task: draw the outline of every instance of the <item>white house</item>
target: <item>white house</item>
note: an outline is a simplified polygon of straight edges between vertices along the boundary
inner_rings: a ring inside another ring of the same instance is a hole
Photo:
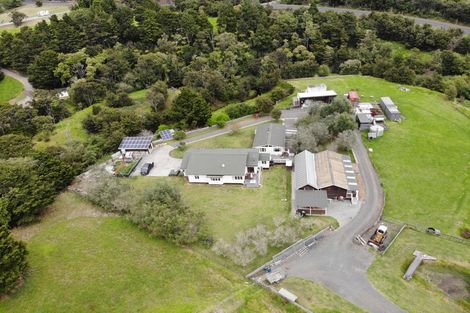
[[[268,123],[270,124],[263,124],[257,127],[255,131],[255,135],[253,143],[253,148],[257,149],[260,153],[262,159],[262,164],[263,168],[269,168],[270,163],[286,163],[286,160],[290,159],[291,155],[288,148],[286,148],[286,130],[285,126],[278,124]]]
[[[226,184],[237,184],[253,186],[259,186],[263,159],[258,150],[254,149],[192,149],[185,153],[182,163],[181,168],[190,183],[196,183],[215,184],[219,185]]]

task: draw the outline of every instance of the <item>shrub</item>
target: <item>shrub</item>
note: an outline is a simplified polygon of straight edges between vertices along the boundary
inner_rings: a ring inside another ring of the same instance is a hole
[[[42,7],[43,3],[41,0],[36,0],[35,3],[36,6],[38,7]]]
[[[1,253],[0,264],[0,294],[8,293],[17,286],[19,280],[25,272],[27,268],[26,256],[27,252],[23,243],[15,241],[11,236],[6,226],[2,225],[0,228],[0,249]]]
[[[321,77],[329,76],[330,74],[330,70],[328,66],[323,64],[324,65],[320,65],[318,71],[318,75]]]
[[[211,126],[216,125],[220,128],[226,127],[225,126],[226,122],[230,120],[230,118],[227,113],[223,112],[219,112],[213,115],[209,121],[209,125]]]
[[[165,239],[178,244],[189,244],[195,242],[204,237],[205,219],[202,213],[191,209],[183,203],[180,193],[175,187],[167,184],[158,184],[144,191],[140,201],[137,205],[132,206],[130,213],[131,220],[143,229],[147,230],[151,235]]]
[[[128,95],[128,94],[122,91],[121,91],[116,94],[112,93],[108,93],[105,100],[107,106],[115,108],[124,107],[133,105],[133,101],[132,100]]]
[[[265,96],[261,96],[256,99],[256,105],[258,112],[263,113],[270,113],[274,106],[274,102],[269,98]]]
[[[271,112],[271,116],[274,120],[278,121],[280,118],[282,114],[281,110],[277,109],[279,108],[274,108]]]
[[[352,130],[348,130],[341,132],[338,136],[336,141],[338,148],[339,149],[345,151],[349,151],[353,148],[352,147],[355,142],[355,138],[354,133]]]
[[[230,105],[225,108],[225,111],[230,118],[231,119],[233,119],[256,113],[257,108],[255,106],[251,106],[245,103],[239,103],[241,104],[236,104]]]
[[[131,188],[127,185],[123,184],[122,180],[109,176],[107,174],[101,174],[89,185],[86,191],[86,197],[92,202],[108,212],[125,213],[129,212],[129,208],[131,204],[131,200],[135,197],[128,197]]]
[[[185,138],[186,138],[186,133],[183,131],[179,130],[174,132],[173,137],[176,140],[181,140]]]

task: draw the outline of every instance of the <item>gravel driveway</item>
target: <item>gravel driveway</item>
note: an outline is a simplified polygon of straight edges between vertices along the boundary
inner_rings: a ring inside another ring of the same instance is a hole
[[[170,156],[169,152],[175,148],[169,145],[161,145],[153,149],[152,153],[145,155],[139,163],[135,170],[132,174],[132,176],[140,176],[140,170],[143,164],[150,162],[154,162],[154,167],[151,171],[148,176],[168,176],[171,169],[179,169],[181,165],[181,159],[177,159]]]

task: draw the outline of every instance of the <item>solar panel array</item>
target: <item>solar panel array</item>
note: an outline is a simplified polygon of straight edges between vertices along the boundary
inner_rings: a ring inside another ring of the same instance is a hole
[[[121,142],[120,147],[119,145],[119,150],[143,150],[148,149],[152,142],[152,136],[142,136],[140,137],[124,137],[124,138]]]
[[[159,132],[160,136],[163,140],[169,140],[173,139],[173,135],[174,131],[171,129],[169,130],[163,130]]]

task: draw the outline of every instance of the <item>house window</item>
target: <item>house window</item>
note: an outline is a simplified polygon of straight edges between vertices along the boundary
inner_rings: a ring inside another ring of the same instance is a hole
[[[235,180],[241,180],[244,178],[241,176],[235,176]]]
[[[198,179],[199,179],[199,176],[196,176],[193,178]]]
[[[282,150],[279,148],[275,148],[274,150],[275,152],[279,152]]]
[[[214,177],[212,177],[211,180],[214,181],[220,181],[220,178]]]
[[[262,161],[262,164],[266,164],[266,161]]]
[[[265,152],[266,150],[266,148],[261,148],[261,152]]]

